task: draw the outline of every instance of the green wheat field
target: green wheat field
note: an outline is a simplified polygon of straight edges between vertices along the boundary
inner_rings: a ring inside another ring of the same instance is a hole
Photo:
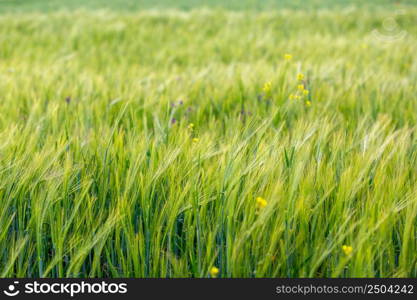
[[[84,1],[0,0],[0,277],[348,277],[417,277],[417,3],[413,1],[308,0],[304,1],[150,0]]]

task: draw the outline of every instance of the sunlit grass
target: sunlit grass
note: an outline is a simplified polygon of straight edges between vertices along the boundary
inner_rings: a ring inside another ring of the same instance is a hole
[[[398,16],[389,10],[354,10],[312,12],[292,11],[248,13],[205,10],[127,13],[95,12],[65,12],[0,16],[0,276],[47,277],[287,277],[416,276],[417,153],[416,132],[417,110],[416,9],[409,9]],[[394,31],[386,32],[382,22],[393,15],[398,24]]]

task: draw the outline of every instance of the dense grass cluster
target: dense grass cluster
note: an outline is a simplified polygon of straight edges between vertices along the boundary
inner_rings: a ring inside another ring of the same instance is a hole
[[[363,9],[303,11],[239,12],[212,10],[118,13],[99,11],[41,13],[0,16],[0,276],[91,277],[208,277],[212,266],[219,268],[221,277],[286,277],[417,276],[417,246],[416,236],[417,206],[417,113],[416,8],[410,7],[399,15],[388,9],[367,10]],[[396,19],[396,28],[384,26],[384,20]]]

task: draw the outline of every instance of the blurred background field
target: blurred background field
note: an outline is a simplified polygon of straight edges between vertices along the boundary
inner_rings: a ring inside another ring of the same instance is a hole
[[[240,10],[260,10],[283,9],[303,9],[336,8],[344,8],[353,6],[362,7],[377,7],[394,8],[400,5],[410,5],[415,4],[415,0],[310,0],[213,0],[114,0],[13,0],[0,0],[0,12],[15,12],[44,11],[84,9],[103,9],[123,11],[131,11],[149,9],[181,9],[210,8]]]

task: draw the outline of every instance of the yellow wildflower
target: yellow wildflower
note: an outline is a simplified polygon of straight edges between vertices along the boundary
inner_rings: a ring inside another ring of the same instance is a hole
[[[192,123],[191,122],[188,126],[189,131],[190,130],[193,130],[194,128],[194,124]]]
[[[307,90],[303,90],[303,94],[306,96],[309,95],[309,91]]]
[[[256,203],[258,207],[258,208],[262,208],[266,207],[268,203],[265,199],[261,197],[257,197],[256,199]]]
[[[289,97],[290,100],[295,100],[296,98],[297,97],[293,94],[290,94]]]
[[[302,73],[298,73],[297,75],[297,79],[298,81],[302,81],[304,79],[304,75]]]
[[[352,247],[347,245],[344,245],[343,244],[342,249],[345,254],[349,256],[352,253],[353,249]]]
[[[305,103],[307,107],[310,107],[311,105],[311,101],[306,101],[306,103]]]
[[[266,82],[264,85],[262,90],[264,91],[262,92],[269,93],[271,91],[272,87],[272,83],[270,82]]]
[[[217,267],[213,266],[210,270],[210,275],[212,278],[216,278],[217,277],[219,273],[219,269]]]
[[[303,84],[299,84],[297,87],[298,90],[303,91],[304,91],[304,85]]]
[[[284,57],[285,60],[288,61],[292,60],[292,55],[290,54],[285,54]]]
[[[199,142],[199,138],[194,138],[193,137],[192,142],[195,143]]]

